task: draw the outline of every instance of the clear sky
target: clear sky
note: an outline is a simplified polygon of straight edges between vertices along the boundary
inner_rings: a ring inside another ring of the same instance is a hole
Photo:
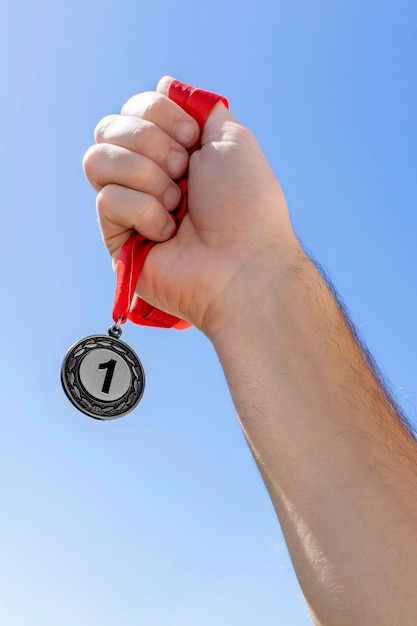
[[[76,412],[60,390],[60,365],[68,346],[84,336],[108,331],[115,279],[97,227],[94,193],[84,178],[80,162],[100,117],[117,111],[133,93],[153,88],[164,73],[227,96],[234,114],[254,131],[286,193],[294,226],[304,244],[327,270],[412,423],[417,423],[416,237],[417,231],[417,6],[414,0],[291,0],[232,1],[154,0],[148,3],[131,0],[11,0],[3,3],[0,20],[1,132],[0,148],[2,285],[2,326],[0,375],[0,626],[297,626],[310,623],[273,510],[241,433],[216,356],[208,341],[194,329],[181,332],[125,326],[123,337],[141,357],[147,374],[147,389],[138,410],[119,420],[101,423]]]

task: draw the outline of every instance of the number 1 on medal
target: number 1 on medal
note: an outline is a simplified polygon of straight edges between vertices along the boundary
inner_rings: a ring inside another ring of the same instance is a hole
[[[115,369],[116,363],[115,359],[111,359],[106,362],[99,365],[98,368],[100,370],[105,369],[107,370],[102,388],[102,393],[109,394],[111,384]]]
[[[145,382],[143,368],[136,354],[123,342],[119,339],[120,329],[115,337],[109,330],[109,335],[95,335],[86,337],[70,347],[63,361],[61,372],[61,381],[65,392],[69,399],[75,407],[87,415],[100,420],[111,420],[125,415],[136,407],[142,396]]]

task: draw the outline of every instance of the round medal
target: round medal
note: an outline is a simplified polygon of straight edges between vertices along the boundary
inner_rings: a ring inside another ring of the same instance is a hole
[[[61,372],[61,382],[66,395],[75,407],[87,415],[100,420],[110,420],[124,416],[135,408],[141,399],[144,390],[145,380],[142,364],[137,356],[130,347],[108,331],[110,336],[102,335],[89,336],[75,343],[68,351],[63,361]]]

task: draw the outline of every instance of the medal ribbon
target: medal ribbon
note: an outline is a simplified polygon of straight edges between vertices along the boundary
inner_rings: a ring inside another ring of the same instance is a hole
[[[155,242],[147,239],[138,233],[134,233],[125,243],[121,250],[117,265],[116,288],[112,315],[115,323],[123,324],[128,320],[136,324],[164,328],[170,328],[185,329],[192,325],[188,322],[154,307],[135,294],[135,289],[147,255]],[[168,90],[168,97],[180,106],[197,121],[202,132],[206,121],[215,105],[221,102],[228,107],[228,102],[224,97],[199,89],[194,88],[176,80],[172,80]],[[187,194],[188,172],[177,182],[181,192],[181,199],[179,205],[171,214],[176,223],[175,235],[187,211]]]

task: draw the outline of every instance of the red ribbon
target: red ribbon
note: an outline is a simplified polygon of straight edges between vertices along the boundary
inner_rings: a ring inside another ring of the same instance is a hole
[[[147,255],[155,242],[145,238],[138,233],[134,233],[125,243],[121,250],[117,265],[116,288],[112,315],[115,322],[122,324],[129,320],[136,324],[165,328],[185,329],[192,325],[188,322],[152,306],[135,294],[136,286]],[[173,79],[168,90],[168,97],[179,105],[197,121],[202,131],[206,121],[215,105],[220,101],[228,108],[228,102],[224,97],[199,89],[195,88]],[[187,194],[188,172],[177,182],[181,191],[181,200],[177,208],[171,214],[175,221],[178,229],[187,211]]]

